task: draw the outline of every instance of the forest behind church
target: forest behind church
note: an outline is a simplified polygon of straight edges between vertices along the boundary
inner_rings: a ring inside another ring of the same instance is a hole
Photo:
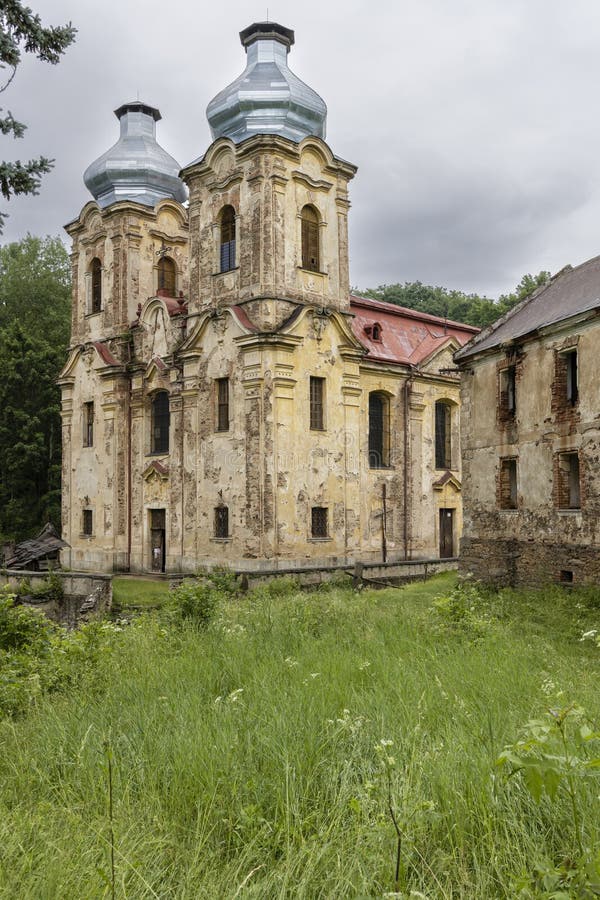
[[[28,237],[0,247],[0,429],[0,542],[25,539],[34,535],[49,521],[60,527],[61,426],[60,417],[60,395],[56,380],[66,360],[70,331],[70,261],[66,247],[59,237]],[[481,327],[488,325],[547,280],[550,273],[542,272],[535,276],[525,275],[514,291],[496,300],[438,286],[425,285],[418,281],[384,285],[355,292],[369,297]]]

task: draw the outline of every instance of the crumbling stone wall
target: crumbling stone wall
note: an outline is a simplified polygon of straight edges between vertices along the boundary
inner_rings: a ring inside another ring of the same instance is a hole
[[[568,330],[563,322],[509,350],[499,349],[467,360],[461,380],[464,505],[464,532],[461,544],[460,571],[493,583],[536,584],[555,581],[573,583],[598,580],[600,565],[600,472],[599,463],[600,433],[597,404],[597,346],[599,326],[592,320]],[[503,401],[498,381],[508,359],[517,360],[517,403],[512,423],[507,424],[499,407]],[[576,402],[567,402],[565,352],[575,346],[578,353],[578,388]],[[517,468],[517,496],[515,509],[506,508],[508,468],[503,469],[502,460],[515,459]],[[579,504],[573,502],[569,459],[576,458],[579,468]]]

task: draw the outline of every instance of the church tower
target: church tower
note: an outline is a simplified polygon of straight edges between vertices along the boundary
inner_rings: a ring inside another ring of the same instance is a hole
[[[247,56],[245,71],[209,103],[207,114],[214,141],[204,156],[184,168],[182,175],[190,191],[190,308],[195,311],[239,303],[259,328],[277,328],[301,303],[345,311],[349,309],[348,240],[347,236],[348,184],[357,168],[334,156],[324,140],[327,109],[319,95],[296,77],[288,66],[288,55],[294,42],[294,31],[274,23],[255,23],[239,34]]]

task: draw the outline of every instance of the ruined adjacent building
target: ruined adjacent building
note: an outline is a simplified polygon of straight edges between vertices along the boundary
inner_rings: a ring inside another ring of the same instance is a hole
[[[461,405],[465,523],[461,549],[461,569],[480,579],[505,584],[578,583],[600,579],[600,417],[596,342],[600,336],[600,256],[574,268],[566,267],[548,283],[475,338],[454,356],[462,371]]]
[[[456,554],[461,526],[461,485],[457,381],[451,357],[477,329],[350,294],[348,256],[348,186],[357,168],[334,154],[325,141],[326,108],[322,99],[291,72],[286,61],[295,34],[276,23],[257,23],[240,34],[248,57],[245,72],[209,104],[208,117],[214,141],[204,154],[182,169],[155,141],[159,111],[138,101],[119,107],[120,141],[88,168],[84,179],[94,198],[66,228],[73,241],[72,347],[61,376],[63,428],[63,536],[70,546],[63,562],[76,569],[107,571],[194,571],[200,563],[252,568]]]

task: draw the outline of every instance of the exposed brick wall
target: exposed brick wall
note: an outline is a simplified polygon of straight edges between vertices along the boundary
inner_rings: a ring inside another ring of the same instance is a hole
[[[497,504],[500,509],[517,509],[517,492],[516,488],[517,468],[517,459],[513,457],[511,458],[503,458],[499,460],[499,464],[496,482],[496,494]]]
[[[581,453],[575,450],[567,452],[559,452],[554,454],[553,465],[553,490],[552,494],[554,507],[559,509],[582,508],[585,504],[585,477],[584,473],[585,467]],[[579,504],[571,502],[571,479],[569,462],[574,456],[577,460],[579,469]]]
[[[519,402],[519,393],[521,388],[523,372],[523,365],[525,354],[518,355],[513,353],[497,362],[497,421],[500,429],[506,429],[514,426],[518,412]],[[511,369],[514,374],[515,398],[515,405],[513,409],[509,409],[509,394],[507,388],[507,379],[511,377]]]
[[[568,399],[567,392],[568,354],[568,349],[576,350],[577,344],[572,343],[554,351],[554,379],[551,385],[551,409],[553,420],[556,424],[567,424],[569,433],[574,433],[580,418],[578,398],[573,402]]]

